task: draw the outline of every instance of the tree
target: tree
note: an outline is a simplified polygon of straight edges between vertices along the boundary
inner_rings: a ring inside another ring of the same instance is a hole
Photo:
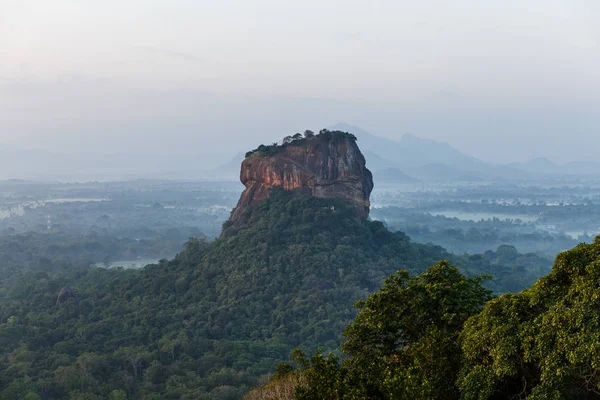
[[[310,367],[303,372],[302,375],[306,381],[297,387],[296,392],[296,398],[300,400],[320,400],[322,399],[335,400],[343,398],[343,382],[342,375],[343,371],[340,367],[337,357],[331,354],[327,357],[323,356],[320,348],[317,353],[311,357],[310,363]]]
[[[490,302],[479,315],[472,317],[465,325],[461,338],[464,360],[458,383],[464,399],[511,398],[544,399],[575,398],[600,398],[600,286],[600,239],[596,238],[595,244],[579,246],[558,256],[550,274],[538,280],[533,287],[518,294],[506,294]]]
[[[293,141],[293,137],[288,135],[284,137],[282,143],[284,144],[288,144],[292,142]]]
[[[313,131],[311,130],[305,130],[304,135],[304,136],[306,139],[310,139],[314,137],[315,135]]]
[[[110,394],[108,398],[110,400],[127,400],[127,395],[125,391],[121,390],[113,390]]]
[[[133,376],[137,379],[141,375],[142,371],[142,361],[149,357],[149,353],[142,347],[121,347],[114,353],[115,357],[126,360],[131,366]]]
[[[90,385],[94,383],[93,375],[103,368],[104,361],[101,355],[93,353],[84,353],[77,357],[76,362],[77,369],[80,374],[81,378],[81,390],[83,391],[85,385]]]
[[[306,388],[299,388],[299,393],[306,399],[329,398],[410,399],[459,399],[459,391],[455,384],[461,361],[459,335],[465,321],[470,317],[477,314],[491,297],[491,292],[482,286],[484,277],[467,278],[443,260],[429,268],[422,274],[412,277],[405,270],[399,271],[386,279],[382,288],[356,304],[360,311],[354,322],[347,327],[345,334],[347,340],[341,348],[349,357],[339,366],[336,358],[332,356],[325,358],[319,352],[311,360],[311,366],[303,373],[308,382]]]

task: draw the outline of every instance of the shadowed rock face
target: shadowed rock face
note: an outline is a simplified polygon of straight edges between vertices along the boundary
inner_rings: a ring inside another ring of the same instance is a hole
[[[276,154],[267,156],[255,155],[250,156],[243,161],[241,167],[240,180],[246,187],[230,217],[230,221],[239,221],[248,209],[268,198],[271,188],[282,188],[286,190],[326,198],[342,198],[355,205],[358,216],[367,218],[370,204],[369,197],[373,187],[372,173],[365,166],[365,160],[354,139],[347,137],[326,140],[318,136],[312,139],[304,140],[281,147]]]

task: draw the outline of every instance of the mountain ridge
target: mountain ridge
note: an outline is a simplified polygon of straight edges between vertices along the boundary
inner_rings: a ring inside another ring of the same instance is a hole
[[[397,168],[406,174],[424,180],[429,180],[426,173],[420,171],[423,167],[431,168],[431,165],[445,165],[454,171],[452,174],[444,173],[451,180],[459,180],[466,177],[468,182],[472,177],[476,181],[483,180],[530,179],[569,176],[575,177],[580,176],[600,176],[600,163],[593,161],[576,161],[559,164],[544,157],[538,157],[525,162],[500,164],[491,163],[477,158],[453,148],[449,143],[419,137],[412,134],[404,134],[399,141],[377,136],[359,127],[344,123],[338,123],[331,126],[332,129],[340,129],[355,134],[359,140],[364,153],[377,155],[379,159],[373,164],[379,167],[373,169]]]

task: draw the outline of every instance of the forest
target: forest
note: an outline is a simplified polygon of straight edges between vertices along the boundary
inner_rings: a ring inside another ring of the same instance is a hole
[[[278,365],[270,383],[249,393],[246,399],[275,398],[328,399],[591,399],[600,398],[600,322],[598,281],[600,277],[600,237],[593,244],[581,244],[557,257],[551,273],[539,279],[533,286],[518,293],[508,293],[495,297],[484,286],[484,277],[468,277],[446,262],[437,263],[416,277],[403,270],[389,276],[379,290],[355,304],[359,311],[356,319],[345,328],[341,357],[331,353],[326,354],[320,349],[308,359],[300,349],[292,352],[291,362]]]
[[[506,246],[478,255],[452,255],[439,246],[414,243],[403,233],[389,231],[381,222],[358,219],[345,202],[274,191],[269,199],[254,209],[251,223],[241,226],[224,224],[224,234],[213,242],[203,239],[189,239],[184,249],[170,261],[165,260],[138,270],[110,269],[80,261],[94,257],[94,246],[72,247],[72,256],[56,262],[46,257],[52,246],[40,246],[30,237],[32,253],[39,252],[38,261],[14,259],[27,264],[27,268],[6,268],[1,274],[2,300],[0,304],[1,398],[56,399],[165,399],[237,399],[269,377],[277,364],[284,361],[295,347],[311,355],[320,348],[338,355],[344,328],[358,316],[353,304],[379,289],[382,281],[400,269],[412,274],[423,273],[427,267],[445,259],[459,266],[461,273],[478,282],[481,274],[494,275],[482,290],[486,296],[524,289],[540,275],[550,271],[550,262],[533,254],[519,254],[514,247]],[[9,255],[13,241],[4,246]]]

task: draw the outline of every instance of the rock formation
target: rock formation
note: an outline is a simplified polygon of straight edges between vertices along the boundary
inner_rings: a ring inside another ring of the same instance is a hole
[[[241,166],[240,179],[246,188],[242,194],[236,207],[232,212],[229,221],[238,222],[249,208],[267,199],[272,188],[277,188],[325,198],[342,198],[355,206],[359,216],[366,218],[369,213],[369,197],[373,187],[372,173],[365,166],[366,162],[356,143],[356,139],[353,135],[342,132],[324,131],[313,137],[294,140],[280,146],[260,146],[257,150],[248,153]]]
[[[69,299],[76,296],[74,292],[70,287],[66,286],[62,288],[61,288],[58,294],[56,302],[56,306],[63,303]]]

